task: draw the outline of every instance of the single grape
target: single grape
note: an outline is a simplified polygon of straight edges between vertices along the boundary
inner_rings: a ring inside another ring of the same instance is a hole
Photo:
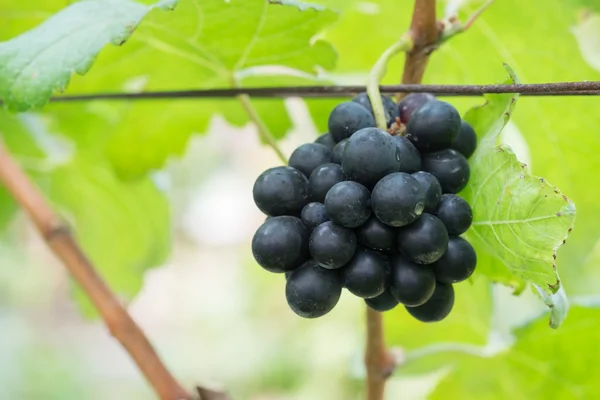
[[[398,114],[398,108],[394,101],[391,98],[381,94],[381,98],[383,105],[388,128],[394,123]],[[366,92],[362,92],[353,98],[352,101],[357,103],[368,109],[371,114],[374,115],[374,113],[369,96]]]
[[[355,133],[348,141],[342,155],[342,168],[347,177],[368,187],[372,187],[382,178],[390,173],[397,172],[400,166],[400,153],[394,139],[386,131],[376,128],[365,128]]]
[[[468,241],[460,237],[451,237],[449,240],[447,251],[439,260],[432,264],[432,268],[437,280],[438,281],[450,284],[460,282],[465,280],[471,276],[476,268],[477,260],[476,252]]]
[[[341,166],[342,160],[342,155],[346,146],[348,142],[348,139],[344,139],[337,143],[333,150],[332,157],[332,163],[340,164]]]
[[[328,221],[316,227],[311,234],[309,242],[309,249],[312,256],[323,268],[332,269],[341,268],[349,262],[355,253],[356,247],[356,237],[353,230],[336,225],[332,222]]]
[[[320,267],[313,260],[309,260],[288,277],[285,290],[287,303],[292,310],[298,315],[305,318],[315,318],[320,317],[330,312],[337,304],[341,295],[342,285],[340,277],[337,271],[328,270]]]
[[[446,318],[453,308],[455,296],[453,286],[441,282],[437,282],[434,293],[428,301],[421,305],[413,307],[407,306],[406,309],[413,317],[422,322],[438,322]]]
[[[407,124],[415,111],[416,111],[426,103],[437,99],[432,94],[426,93],[411,93],[406,96],[398,103],[399,115],[400,119],[403,124]]]
[[[326,195],[324,203],[328,214],[331,220],[337,224],[349,228],[355,228],[361,225],[367,221],[371,214],[370,201],[370,194],[369,190],[359,183],[352,181],[344,181],[334,185]]]
[[[355,230],[358,243],[372,249],[390,252],[397,247],[397,233],[395,229],[381,222],[376,216],[372,215],[367,222],[362,225]]]
[[[331,163],[327,163],[316,168],[311,175],[309,179],[309,190],[311,201],[324,202],[327,192],[337,183],[344,181],[344,175],[340,165]]]
[[[475,132],[471,125],[463,120],[461,123],[461,128],[458,135],[451,144],[450,148],[454,149],[461,153],[465,158],[469,158],[474,152],[476,148],[477,144],[477,137]]]
[[[332,151],[336,144],[335,140],[333,138],[330,133],[325,133],[321,135],[313,142],[316,143],[321,144],[325,146]]]
[[[371,298],[365,300],[366,304],[372,309],[381,312],[390,311],[398,305],[398,301],[396,299],[392,294],[389,288],[382,293],[378,296]]]
[[[371,205],[376,216],[381,222],[394,227],[401,227],[409,224],[416,220],[422,213],[424,208],[424,199],[420,184],[415,178],[408,174],[399,172],[387,175],[376,184],[372,192],[371,201]]]
[[[390,291],[397,301],[408,306],[417,306],[422,304],[429,300],[434,291],[436,283],[434,274],[430,268],[415,264],[400,256],[395,256],[392,261],[392,271],[390,281]]]
[[[342,274],[344,285],[352,294],[362,298],[371,298],[380,295],[388,287],[391,267],[389,257],[386,255],[372,250],[361,248],[356,251],[353,258],[350,261],[342,270]]]
[[[462,234],[468,230],[473,220],[473,214],[470,205],[462,198],[454,194],[442,194],[437,210],[434,213],[445,225],[450,236],[457,236]]]
[[[429,152],[449,148],[452,142],[458,135],[461,125],[461,119],[457,110],[450,104],[442,101],[434,100],[426,103],[415,112],[411,117],[406,128],[406,135],[421,152]]]
[[[430,173],[436,177],[441,184],[443,193],[458,193],[466,186],[470,177],[470,168],[467,161],[464,156],[455,150],[451,149],[447,149],[436,152],[425,154],[422,159],[423,170]]]
[[[268,169],[259,176],[254,184],[253,191],[253,195],[255,203],[260,210],[266,214],[274,216],[283,215],[298,215],[301,210],[309,201],[308,184],[307,178],[299,171],[294,168],[286,166],[281,166]]]
[[[307,228],[311,231],[319,225],[330,220],[325,207],[322,203],[313,202],[306,205],[302,210],[301,215],[301,219]]]
[[[435,176],[427,172],[421,171],[416,172],[411,175],[420,183],[423,193],[424,197],[424,212],[431,213],[436,210],[441,198],[442,194],[442,190],[441,185]]]
[[[315,168],[323,164],[331,162],[332,157],[332,151],[330,150],[324,145],[316,143],[307,143],[296,148],[290,157],[288,164],[291,167],[295,168],[304,174],[308,178]]]
[[[373,116],[366,108],[355,102],[349,101],[337,105],[332,111],[329,117],[328,124],[329,131],[333,138],[337,142],[349,137],[357,131],[367,127],[375,127],[375,121]]]
[[[308,243],[309,245],[309,231],[299,218],[288,216],[277,216],[269,219],[262,224],[255,233],[252,242],[252,252],[254,257],[258,264],[268,271],[279,273],[295,269],[309,258]]]
[[[404,136],[397,135],[392,137],[396,143],[398,149],[400,153],[400,166],[398,172],[414,173],[421,170],[421,157],[420,153],[414,145]]]
[[[440,259],[446,251],[448,244],[449,236],[443,223],[436,217],[427,213],[423,213],[416,221],[409,225],[404,227],[398,231],[398,248],[403,255],[408,259],[417,264],[430,264]]]

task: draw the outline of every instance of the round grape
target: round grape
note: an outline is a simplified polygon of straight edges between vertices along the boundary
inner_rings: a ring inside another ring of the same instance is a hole
[[[266,214],[274,216],[283,215],[298,215],[301,210],[309,201],[308,184],[307,178],[299,171],[294,168],[286,166],[281,166],[268,169],[259,176],[254,184],[253,191],[253,195],[255,203],[260,210]]]
[[[404,136],[397,135],[392,137],[396,143],[398,149],[400,153],[400,166],[398,172],[402,172],[411,173],[421,170],[421,156],[419,152],[415,146]]]
[[[348,139],[344,139],[337,143],[333,150],[332,157],[332,163],[340,164],[341,166],[342,160],[342,155],[346,146],[348,142]]]
[[[415,112],[411,117],[406,128],[406,135],[421,152],[429,152],[449,148],[452,142],[457,136],[460,130],[461,124],[461,119],[457,110],[450,104],[442,101],[434,100],[426,103]]]
[[[405,97],[398,103],[399,115],[400,119],[403,124],[407,124],[414,112],[424,105],[426,103],[437,99],[432,94],[426,93],[411,93]]]
[[[306,205],[302,210],[301,215],[301,219],[305,226],[311,231],[319,225],[330,220],[325,207],[322,203],[313,202]]]
[[[332,222],[328,221],[316,227],[311,234],[309,242],[309,248],[311,256],[323,267],[329,269],[341,268],[349,262],[355,253],[356,247],[356,237],[353,230],[336,225]]]
[[[381,312],[383,312],[391,310],[397,306],[398,302],[395,297],[391,293],[388,287],[383,293],[378,296],[371,298],[365,300],[366,304],[372,309]]]
[[[301,172],[308,178],[316,167],[331,161],[332,153],[326,146],[316,143],[308,143],[300,146],[296,149],[294,151],[290,157],[288,165],[291,167],[295,168]]]
[[[371,298],[382,294],[389,284],[390,270],[390,261],[388,256],[372,250],[364,249],[358,249],[349,263],[342,269],[342,274],[344,285],[352,294],[362,298]]]
[[[375,127],[375,121],[373,116],[366,108],[355,102],[349,101],[337,105],[332,111],[329,117],[328,124],[329,132],[337,143],[338,142],[346,138],[348,138],[358,130],[368,127]]]
[[[442,195],[437,209],[434,214],[443,222],[450,236],[457,236],[462,234],[468,230],[471,225],[473,218],[472,210],[467,201],[457,195],[451,194]]]
[[[325,146],[332,151],[336,144],[335,140],[333,138],[330,133],[325,133],[321,135],[313,142],[316,143],[321,144]]]
[[[368,187],[373,187],[380,179],[389,174],[398,171],[400,166],[400,153],[394,139],[386,131],[376,128],[365,128],[355,133],[348,141],[342,155],[342,168],[347,177],[353,180],[361,183]]]
[[[442,258],[432,264],[432,268],[437,280],[438,281],[450,284],[460,282],[469,278],[473,273],[476,267],[477,261],[477,257],[475,251],[469,242],[460,237],[450,237],[447,250]]]
[[[458,193],[467,185],[470,175],[470,168],[467,161],[464,156],[455,150],[451,149],[447,149],[436,152],[425,154],[422,159],[423,170],[430,173],[436,177],[441,184],[443,193]]]
[[[314,261],[310,260],[297,269],[288,277],[285,290],[287,303],[292,310],[298,315],[305,318],[315,318],[323,316],[328,313],[335,307],[339,300],[341,294],[342,286],[341,280],[337,271],[328,270],[318,266]]]
[[[268,271],[279,273],[295,269],[309,258],[308,243],[309,245],[309,232],[299,218],[288,216],[279,216],[271,218],[266,221],[259,227],[254,236],[252,242],[252,252],[254,257],[258,264]]]
[[[331,220],[337,224],[349,228],[355,228],[361,225],[367,221],[371,214],[370,201],[370,192],[362,185],[353,181],[343,181],[333,186],[327,194],[324,203],[328,214]]]
[[[395,229],[383,223],[376,217],[372,215],[367,222],[362,225],[355,230],[358,243],[372,249],[390,252],[396,248],[397,240],[397,233]]]
[[[431,213],[436,210],[441,198],[442,194],[442,190],[441,185],[435,176],[427,172],[420,171],[412,174],[412,175],[420,184],[423,192],[424,198],[424,212]]]
[[[429,300],[434,291],[436,283],[434,274],[430,268],[415,264],[400,256],[394,256],[392,263],[392,271],[390,281],[390,291],[397,301],[408,306],[417,306],[422,304]]]
[[[391,98],[381,94],[381,98],[383,105],[388,128],[395,122],[398,115],[398,108],[394,101]],[[369,96],[366,92],[362,92],[353,98],[352,101],[357,103],[368,109],[371,114],[374,115],[374,113]]]
[[[475,132],[471,125],[464,121],[461,121],[461,128],[458,135],[451,144],[450,148],[454,149],[461,153],[465,158],[469,158],[474,152],[476,148],[477,144],[477,137]]]
[[[394,227],[401,227],[409,224],[416,220],[422,213],[424,208],[424,199],[420,184],[415,178],[408,174],[399,172],[387,175],[376,184],[372,192],[371,203],[374,213],[381,222]]]
[[[309,190],[311,201],[324,202],[327,192],[337,183],[344,181],[344,175],[340,165],[331,163],[327,163],[316,168],[311,175],[309,179]]]
[[[406,307],[406,310],[416,319],[423,322],[438,322],[447,317],[453,308],[455,296],[453,286],[439,281],[436,285],[435,290],[431,298],[422,305],[413,307]]]
[[[398,248],[405,257],[417,264],[430,264],[440,259],[446,251],[448,244],[449,236],[443,223],[436,217],[430,214],[424,213],[414,222],[398,231]]]

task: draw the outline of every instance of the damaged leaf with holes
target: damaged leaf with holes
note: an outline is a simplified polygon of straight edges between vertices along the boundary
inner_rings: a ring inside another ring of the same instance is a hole
[[[486,105],[473,108],[464,117],[475,129],[479,136],[480,144],[470,160],[471,174],[469,185],[461,194],[472,206],[474,215],[472,226],[466,235],[476,248],[480,257],[477,273],[484,274],[492,280],[512,286],[518,294],[529,283],[548,295],[547,305],[555,307],[551,296],[559,290],[561,285],[555,261],[558,248],[564,244],[573,227],[575,216],[575,205],[558,189],[542,178],[531,175],[526,165],[519,161],[510,147],[499,142],[499,134],[510,118],[517,101],[518,95],[486,95]],[[509,83],[518,83],[513,71],[508,69],[511,76]],[[561,315],[563,320],[565,312],[558,310],[551,316]],[[566,302],[561,301],[557,307],[567,308]],[[553,320],[551,324],[557,327],[560,321]]]

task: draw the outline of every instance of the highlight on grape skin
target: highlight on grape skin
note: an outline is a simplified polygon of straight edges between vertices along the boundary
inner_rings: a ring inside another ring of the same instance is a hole
[[[461,236],[472,224],[473,210],[459,193],[468,183],[470,172],[467,160],[475,150],[477,138],[473,128],[461,118],[453,106],[426,93],[408,95],[398,105],[388,96],[382,96],[388,131],[377,128],[370,101],[365,92],[333,108],[329,118],[330,131],[299,147],[290,155],[289,165],[270,168],[257,178],[253,192],[256,205],[267,215],[267,219],[257,231],[253,245],[253,255],[264,270],[284,274],[285,298],[292,312],[303,318],[319,318],[333,311],[343,290],[364,300],[367,306],[376,311],[387,312],[401,305],[416,319],[425,323],[441,321],[450,314],[454,303],[453,285],[468,279],[476,270],[477,256],[472,246]]]

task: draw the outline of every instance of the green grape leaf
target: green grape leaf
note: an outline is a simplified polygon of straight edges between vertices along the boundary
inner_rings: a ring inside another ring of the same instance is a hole
[[[303,11],[309,9],[313,9],[318,11],[322,11],[326,8],[321,5],[303,2],[302,1],[290,0],[268,0],[270,4],[274,4],[294,6],[298,8],[299,10]]]
[[[468,111],[465,118],[474,128],[478,134],[480,143],[470,160],[471,174],[469,184],[461,194],[471,205],[474,214],[473,223],[466,236],[479,252],[492,256],[482,258],[478,264],[478,273],[484,274],[493,280],[515,287],[517,292],[530,282],[548,295],[544,297],[545,302],[554,309],[551,325],[556,328],[565,317],[568,303],[561,297],[555,297],[559,301],[554,303],[552,295],[560,289],[560,282],[555,265],[556,251],[565,241],[573,226],[575,215],[575,206],[568,198],[544,179],[531,175],[526,165],[518,161],[510,147],[499,143],[499,135],[513,112],[518,95],[487,95],[485,104]],[[509,68],[510,82],[517,83],[516,76]]]
[[[600,387],[597,383],[600,378],[600,369],[597,362],[597,332],[600,327],[600,309],[576,306],[571,309],[569,317],[561,330],[548,330],[545,318],[538,318],[515,331],[515,344],[510,349],[491,357],[465,356],[455,358],[453,368],[441,381],[429,398],[434,399],[503,399],[507,398],[538,399],[546,398],[563,399],[592,399],[600,397]]]
[[[82,75],[87,73],[99,53],[106,44],[121,45],[126,41],[149,11],[156,7],[165,9],[174,7],[178,0],[163,0],[152,6],[147,6],[128,0],[84,0],[71,4],[35,28],[5,42],[0,42],[0,99],[4,100],[9,108],[16,111],[24,111],[43,106],[55,90],[65,91],[73,73]]]
[[[41,185],[57,209],[74,228],[74,232],[82,247],[102,276],[114,291],[125,298],[130,298],[139,291],[143,282],[143,274],[148,268],[160,265],[166,258],[170,250],[171,237],[170,212],[168,201],[149,178],[141,179],[134,182],[121,182],[107,163],[87,155],[83,157],[76,157],[69,163],[59,167],[41,181]],[[75,297],[86,315],[95,315],[93,308],[84,293],[77,287]]]

